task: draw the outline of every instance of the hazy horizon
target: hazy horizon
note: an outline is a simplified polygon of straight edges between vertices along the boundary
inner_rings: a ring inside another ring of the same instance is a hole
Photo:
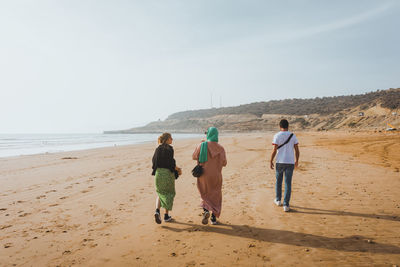
[[[256,102],[294,98],[308,98],[362,94],[378,90],[400,87],[399,19],[400,2],[394,1],[338,1],[332,2],[312,0],[288,1],[133,1],[49,1],[1,1],[0,6],[0,33],[2,37],[0,44],[0,122],[0,133],[98,133],[108,130],[119,130],[143,125],[181,111],[241,105]]]

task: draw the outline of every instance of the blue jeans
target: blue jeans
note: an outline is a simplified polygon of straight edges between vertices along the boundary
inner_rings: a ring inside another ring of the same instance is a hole
[[[285,206],[289,206],[290,199],[291,193],[291,185],[293,172],[294,168],[294,164],[278,163],[276,163],[276,185],[275,183],[276,199],[277,201],[281,201],[282,195],[282,186],[283,176],[285,173],[285,188],[283,205]]]

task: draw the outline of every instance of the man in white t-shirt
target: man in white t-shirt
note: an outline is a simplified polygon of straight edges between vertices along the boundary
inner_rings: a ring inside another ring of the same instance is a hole
[[[291,193],[291,185],[293,172],[295,167],[298,168],[298,162],[300,154],[298,146],[298,141],[295,135],[288,131],[289,125],[288,121],[284,119],[280,121],[280,132],[274,135],[272,145],[274,146],[273,151],[271,155],[270,166],[271,169],[274,169],[274,164],[273,162],[276,155],[276,182],[275,187],[276,195],[274,203],[279,206],[281,205],[282,192],[282,188],[283,174],[285,177],[285,191],[284,195],[283,208],[285,212],[289,211],[289,204]]]

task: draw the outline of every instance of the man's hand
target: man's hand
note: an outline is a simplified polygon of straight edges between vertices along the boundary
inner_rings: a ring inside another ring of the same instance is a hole
[[[298,164],[300,153],[299,149],[298,144],[295,144],[294,146],[296,159],[295,160],[295,168],[298,168]]]
[[[274,144],[273,143],[273,147],[274,147],[271,155],[270,162],[270,167],[273,171],[274,167],[274,163],[273,163],[275,156],[277,152],[277,149],[278,145]]]

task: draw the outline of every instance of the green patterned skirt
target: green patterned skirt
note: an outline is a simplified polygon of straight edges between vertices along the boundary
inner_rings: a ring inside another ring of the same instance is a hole
[[[155,175],[155,183],[156,191],[159,197],[161,203],[161,207],[166,209],[168,210],[172,210],[173,202],[176,193],[175,190],[175,177],[173,173],[168,169],[164,168],[157,168]]]

